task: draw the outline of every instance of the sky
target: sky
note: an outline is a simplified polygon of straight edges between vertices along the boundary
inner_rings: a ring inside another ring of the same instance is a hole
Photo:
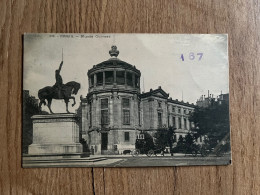
[[[63,51],[63,66],[61,72],[64,84],[70,81],[75,81],[81,83],[81,88],[76,96],[76,105],[72,109],[70,102],[69,110],[73,112],[79,106],[81,94],[84,98],[88,92],[88,80],[87,73],[94,65],[107,60],[110,58],[109,51],[112,45],[116,45],[119,52],[119,59],[135,66],[141,71],[141,90],[146,92],[151,89],[157,89],[160,85],[164,91],[170,94],[171,99],[176,99],[195,104],[201,95],[207,95],[209,90],[215,97],[221,93],[228,93],[229,89],[229,75],[228,58],[227,35],[223,34],[24,34],[24,57],[23,88],[30,91],[30,95],[37,97],[38,90],[46,86],[51,86],[55,84],[55,71],[59,66],[62,59],[62,49]],[[65,111],[65,104],[63,100],[53,100],[52,105],[53,112],[59,113]],[[48,111],[47,106],[42,109]]]

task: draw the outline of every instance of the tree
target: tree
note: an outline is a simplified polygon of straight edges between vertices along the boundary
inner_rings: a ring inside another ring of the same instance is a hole
[[[37,99],[36,99],[32,96],[29,95],[29,91],[25,90],[23,92],[23,121],[22,144],[22,152],[24,153],[28,153],[28,147],[31,143],[32,145],[33,137],[33,125],[31,117],[36,114],[49,114],[46,112],[41,112],[39,108]]]
[[[197,154],[200,148],[199,145],[196,144],[195,141],[194,135],[192,133],[188,133],[184,138],[181,136],[180,135],[179,139],[177,143],[177,145],[174,149],[174,152],[178,152],[188,154]]]
[[[208,139],[208,143],[211,147],[215,147],[218,143],[221,140],[226,138],[230,131],[229,116],[229,106],[228,101],[224,101],[220,104],[219,102],[212,102],[212,103],[209,107],[203,108],[204,107],[199,107],[195,108],[194,112],[191,114],[190,119],[194,124],[194,128],[191,130],[196,134],[194,135],[198,137],[201,136],[206,136]]]
[[[175,152],[183,152],[184,154],[185,150],[185,142],[182,136],[179,137],[176,147],[172,150]]]
[[[194,137],[190,134],[192,133],[189,133],[186,135],[184,141],[185,139],[185,144],[188,146],[190,146],[194,144]]]

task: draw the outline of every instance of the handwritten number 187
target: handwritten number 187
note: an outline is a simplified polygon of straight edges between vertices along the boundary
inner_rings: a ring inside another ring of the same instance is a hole
[[[194,60],[196,57],[194,53],[192,52],[189,53],[189,58],[190,60]],[[198,60],[199,61],[202,59],[203,53],[197,53],[197,57],[199,57]],[[184,54],[183,55],[182,53],[180,58],[182,59],[183,62],[184,60]]]

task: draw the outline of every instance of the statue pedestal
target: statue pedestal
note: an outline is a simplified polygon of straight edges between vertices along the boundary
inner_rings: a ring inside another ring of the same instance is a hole
[[[73,154],[77,153],[79,154],[83,152],[82,144],[79,141],[79,127],[76,121],[76,114],[53,114],[51,115],[35,115],[32,117],[33,125],[33,143],[29,146],[28,150],[28,154],[31,155],[57,154],[59,155],[64,154],[64,155],[69,154]]]

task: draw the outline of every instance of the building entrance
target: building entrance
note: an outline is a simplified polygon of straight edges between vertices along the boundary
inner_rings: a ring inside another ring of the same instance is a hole
[[[108,133],[101,133],[101,151],[107,150],[108,140]]]

